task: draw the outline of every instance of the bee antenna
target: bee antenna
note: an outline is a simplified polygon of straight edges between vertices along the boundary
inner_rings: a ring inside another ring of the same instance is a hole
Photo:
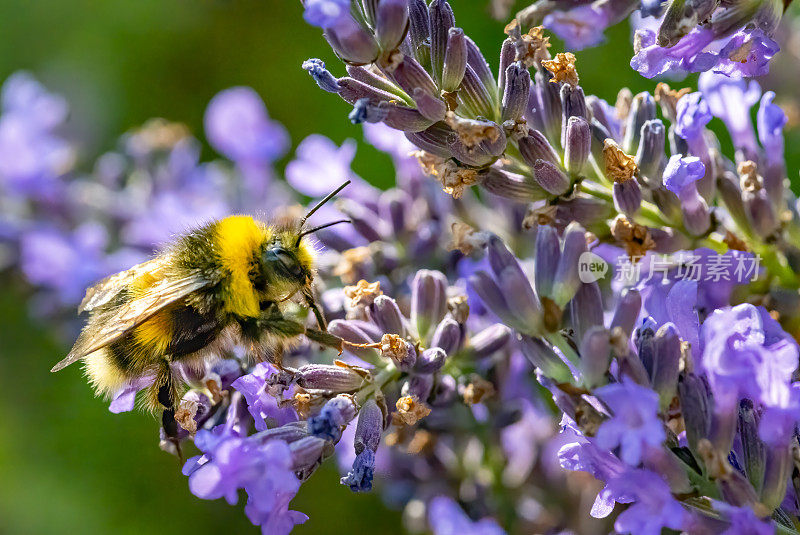
[[[311,234],[319,230],[327,228],[338,224],[345,223],[352,223],[352,221],[348,219],[342,219],[314,227],[310,229],[305,230],[299,233],[295,246],[298,246],[302,238],[307,235]]]
[[[300,221],[300,227],[302,227],[311,215],[312,215],[325,204],[338,194],[342,190],[352,182],[348,180],[341,185],[321,200],[312,208],[309,211]]]

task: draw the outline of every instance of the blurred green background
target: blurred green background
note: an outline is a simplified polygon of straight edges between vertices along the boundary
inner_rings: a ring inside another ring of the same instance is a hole
[[[19,69],[29,70],[50,89],[66,96],[72,107],[70,126],[81,141],[82,159],[87,166],[99,152],[112,148],[120,134],[154,116],[185,123],[201,139],[204,107],[217,91],[235,85],[250,85],[262,95],[273,117],[288,127],[294,148],[308,133],[323,133],[338,143],[349,137],[361,139],[361,130],[347,121],[348,106],[335,96],[322,93],[299,65],[308,57],[321,57],[337,76],[345,72],[315,29],[304,25],[298,0],[1,0],[0,5],[0,80]],[[0,277],[0,533],[19,534],[60,533],[255,533],[240,507],[193,498],[176,460],[157,449],[157,422],[139,413],[112,415],[104,402],[94,399],[76,367],[53,376],[47,370],[66,353],[67,343],[45,323],[28,319],[24,285],[8,273]],[[295,533],[401,533],[399,513],[384,509],[377,495],[357,496],[338,483],[338,474],[330,462],[304,486],[292,505],[312,518]],[[655,87],[628,67],[631,50],[628,26],[624,23],[609,31],[607,46],[577,54],[581,82],[586,90],[613,102],[620,87],[627,85],[634,93]],[[497,55],[504,25],[488,17],[488,0],[452,0],[458,23],[480,46],[491,62]],[[378,185],[392,182],[389,158],[361,143],[354,167],[358,174]],[[800,155],[792,154],[789,169],[797,169]],[[786,145],[800,143],[795,133]],[[553,51],[562,50],[555,39]],[[206,157],[214,156],[206,146]]]

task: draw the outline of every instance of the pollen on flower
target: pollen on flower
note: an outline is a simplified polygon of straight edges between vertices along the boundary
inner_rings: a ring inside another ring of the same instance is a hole
[[[381,339],[380,345],[380,349],[382,357],[390,359],[395,362],[400,362],[406,357],[408,350],[405,340],[396,334],[384,334]]]
[[[542,66],[549,70],[554,75],[550,82],[564,82],[569,83],[573,87],[578,85],[579,79],[577,71],[575,67],[576,57],[573,53],[567,52],[565,53],[557,53],[555,59],[542,61]]]
[[[472,148],[476,147],[485,141],[492,142],[496,142],[499,138],[501,133],[496,123],[490,121],[467,119],[462,118],[451,111],[447,111],[445,118],[445,122],[458,136],[460,141],[468,148]]]
[[[370,283],[362,279],[357,284],[344,287],[344,294],[349,300],[349,306],[353,308],[365,307],[371,305],[374,301],[376,297],[383,294],[380,288],[380,280]]]
[[[763,179],[758,173],[757,163],[749,160],[739,163],[737,170],[740,178],[740,184],[743,191],[749,191],[751,192],[760,190],[763,186]]]
[[[467,296],[463,294],[449,296],[447,303],[448,310],[455,321],[461,324],[465,323],[469,315],[470,310]]]
[[[363,271],[361,269],[371,258],[372,252],[368,246],[362,246],[345,250],[341,254],[338,262],[333,270],[333,275],[341,278],[342,282],[349,285],[355,284],[359,274]]]
[[[481,176],[476,169],[462,167],[452,160],[447,160],[424,151],[417,151],[415,154],[422,167],[424,172],[438,179],[442,185],[444,191],[457,199],[461,197],[465,189],[480,183]]]
[[[529,208],[523,220],[522,225],[524,229],[529,230],[541,225],[554,225],[558,208],[554,205],[547,205],[536,208]]]
[[[643,257],[648,251],[655,248],[655,243],[651,235],[649,230],[646,226],[633,222],[623,215],[618,215],[611,224],[611,232],[613,237],[619,242],[623,244],[629,257],[633,261],[637,261]]]
[[[196,401],[192,400],[182,399],[179,407],[174,416],[179,425],[184,429],[192,436],[197,432],[197,424],[195,420],[198,411],[199,405]]]
[[[505,27],[504,32],[510,37],[516,48],[516,54],[515,61],[521,61],[525,66],[529,68],[551,58],[548,49],[551,45],[549,41],[549,36],[543,36],[544,26],[532,27],[527,34],[523,35],[518,21],[515,19]]]
[[[414,425],[421,419],[429,415],[431,411],[427,405],[416,398],[412,396],[403,396],[396,403],[397,411],[392,415],[393,425],[406,425],[410,426]]]
[[[654,95],[655,101],[660,105],[665,114],[670,117],[674,117],[677,111],[677,104],[680,99],[687,94],[691,93],[691,88],[687,87],[676,90],[673,90],[668,84],[661,82],[656,85]]]
[[[477,404],[494,395],[496,391],[493,384],[477,375],[473,374],[470,378],[470,382],[465,386],[462,395],[464,402],[468,405]]]
[[[472,254],[475,250],[481,250],[486,244],[489,236],[484,232],[478,231],[473,227],[459,220],[451,223],[451,240],[448,246],[448,250],[457,250],[468,256]]]
[[[635,162],[635,158],[625,153],[613,139],[607,138],[604,142],[603,153],[605,168],[605,174],[615,182],[620,183],[626,182],[634,178],[638,173],[638,167]]]
[[[312,397],[309,393],[303,392],[298,392],[294,394],[292,401],[292,405],[294,409],[301,417],[306,418],[310,415],[311,410],[312,406]]]

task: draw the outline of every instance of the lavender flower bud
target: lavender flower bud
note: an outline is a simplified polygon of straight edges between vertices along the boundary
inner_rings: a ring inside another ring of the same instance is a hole
[[[639,291],[635,289],[625,289],[622,294],[619,301],[616,306],[610,326],[612,330],[617,327],[621,328],[623,332],[629,335],[633,332],[633,328],[640,313],[642,301]]]
[[[581,340],[580,348],[581,366],[581,372],[585,383],[592,388],[599,386],[606,383],[605,375],[609,368],[612,356],[611,349],[611,341],[610,334],[603,326],[594,326],[588,330]]]
[[[468,37],[464,37],[467,43],[468,57],[468,65],[474,72],[483,85],[489,90],[491,94],[496,94],[497,85],[488,63],[475,42]]]
[[[688,443],[692,451],[697,452],[699,441],[707,437],[709,432],[710,410],[709,406],[710,400],[710,394],[704,379],[692,373],[680,375],[678,385],[678,394],[680,399]]]
[[[402,337],[406,336],[405,321],[395,300],[385,295],[378,295],[375,299],[370,308],[371,318],[381,330],[383,333],[400,335]]]
[[[354,448],[357,455],[366,449],[377,451],[384,428],[384,415],[374,398],[369,398],[364,404],[359,412],[359,416],[356,429],[354,441]]]
[[[454,320],[450,318],[446,318],[439,323],[431,339],[431,347],[436,347],[440,348],[447,354],[452,354],[459,350],[462,338],[461,326]]]
[[[521,118],[526,109],[529,97],[531,81],[530,74],[521,62],[515,62],[506,69],[505,85],[502,100],[502,106],[501,113],[502,121],[514,120],[515,121]]]
[[[551,83],[552,76],[548,71],[540,69],[534,76],[535,86],[538,98],[545,133],[548,139],[555,143],[560,139],[562,119],[562,107],[560,91],[560,83]]]
[[[633,100],[626,124],[625,135],[623,141],[623,151],[630,154],[637,150],[640,142],[642,127],[646,122],[656,119],[656,103],[652,96],[647,92],[643,92],[636,95]]]
[[[254,443],[263,445],[272,440],[279,440],[290,444],[308,436],[306,421],[299,421],[297,422],[292,422],[282,426],[258,432],[251,436]]]
[[[410,396],[422,401],[426,401],[431,394],[434,384],[434,377],[430,374],[414,374],[404,383],[401,389],[401,396]]]
[[[354,344],[372,344],[380,340],[382,333],[376,332],[368,332],[372,324],[350,320],[337,320],[331,322],[328,327],[328,331],[332,334]],[[345,344],[347,351],[368,362],[375,362],[377,356],[375,349],[353,346],[355,345]]]
[[[326,69],[323,61],[316,58],[312,58],[303,62],[302,67],[305,70],[312,76],[319,87],[325,91],[337,94],[340,88],[337,79]]]
[[[498,87],[502,95],[505,93],[506,79],[506,72],[509,66],[514,62],[516,55],[516,47],[510,39],[505,39],[501,45],[500,58],[498,73]]]
[[[612,135],[605,126],[593,118],[590,123],[592,136],[591,141],[591,152],[595,161],[602,164],[605,160],[604,152],[605,140],[608,139],[613,139]]]
[[[447,46],[444,59],[441,86],[444,91],[453,92],[457,90],[463,80],[467,64],[467,45],[462,28],[450,28],[448,34]]]
[[[429,28],[428,7],[425,0],[409,0],[408,12],[409,14],[409,30],[408,34],[412,52],[419,61],[419,51],[425,42],[429,37]]]
[[[492,94],[489,89],[481,80],[475,71],[469,64],[465,71],[464,76],[459,91],[459,96],[465,106],[473,110],[478,116],[489,117],[493,115],[494,101]]]
[[[505,347],[508,343],[511,337],[511,330],[506,326],[498,323],[488,327],[471,337],[470,342],[470,347],[476,360],[480,360],[491,355]]]
[[[344,61],[355,64],[370,64],[379,56],[379,48],[372,35],[351,16],[343,17],[336,25],[325,29],[324,35],[333,49]]]
[[[321,460],[325,446],[325,440],[314,436],[307,436],[289,444],[289,448],[292,455],[292,470],[299,471],[313,467]]]
[[[387,109],[387,114],[383,122],[392,128],[406,132],[417,132],[425,130],[432,125],[436,120],[430,119],[421,114],[421,112],[413,108],[392,103],[390,103]]]
[[[545,198],[548,194],[536,185],[528,182],[525,178],[520,175],[512,174],[495,168],[491,168],[482,175],[482,180],[481,184],[484,189],[495,195],[515,201],[520,202],[529,202]]]
[[[435,373],[441,369],[445,362],[447,355],[444,350],[439,347],[431,347],[422,352],[416,362],[416,371],[425,374],[431,374]]]
[[[603,312],[602,299],[599,284],[595,282],[581,284],[574,298],[570,301],[569,306],[571,325],[576,340],[581,340],[586,332],[593,327],[603,325]]]
[[[380,0],[375,15],[375,34],[381,49],[387,52],[395,50],[400,44],[406,33],[408,25],[408,0]]]
[[[740,472],[728,468],[727,472],[717,479],[717,484],[723,499],[723,500],[736,507],[751,507],[756,503],[757,497],[752,485],[749,482]],[[783,491],[785,494],[785,480]]]
[[[534,178],[537,184],[542,187],[545,191],[554,195],[560,195],[565,193],[570,189],[571,182],[568,176],[558,167],[550,162],[542,160],[536,160],[533,166]]]
[[[584,93],[580,86],[572,86],[568,84],[564,84],[561,88],[562,116],[561,146],[566,147],[567,143],[567,133],[568,121],[570,117],[580,117],[586,119],[588,114]]]
[[[336,442],[340,439],[342,428],[348,424],[356,415],[356,406],[351,396],[345,395],[338,395],[327,402],[317,415],[313,416],[308,419],[308,429],[310,434],[316,437],[331,441]]]
[[[412,283],[411,306],[411,323],[415,328],[421,341],[426,340],[431,329],[443,319],[447,311],[447,279],[441,272],[428,270],[420,270],[416,274]]]
[[[538,159],[557,165],[561,164],[559,158],[552,146],[544,135],[539,130],[531,130],[527,136],[522,138],[518,141],[519,150],[526,164],[532,167]]]
[[[457,398],[458,388],[456,380],[450,375],[441,375],[434,389],[433,395],[429,401],[430,406],[437,407],[443,407],[451,404]]]
[[[717,184],[717,189],[724,204],[728,212],[737,225],[744,229],[749,229],[750,225],[742,195],[742,192],[739,186],[739,181],[735,174],[731,172],[725,172],[718,177]]]
[[[667,219],[677,221],[682,219],[683,213],[681,203],[677,196],[662,185],[656,187],[651,189],[650,191],[653,202],[664,215]]]
[[[778,228],[779,223],[778,218],[773,205],[765,189],[760,189],[753,192],[744,192],[743,197],[748,215],[751,223],[751,227],[760,237],[764,239],[768,238],[774,234]]]
[[[359,389],[364,383],[364,377],[353,370],[342,366],[317,364],[309,364],[301,367],[297,370],[296,381],[298,385],[305,389],[316,390],[323,390],[336,393],[353,392]]]
[[[765,470],[765,447],[758,434],[759,416],[755,410],[753,402],[748,399],[742,399],[739,404],[738,427],[742,448],[744,469],[750,482],[755,488],[759,488],[763,482]]]
[[[780,506],[786,494],[786,483],[793,469],[792,456],[791,447],[787,444],[767,444],[764,480],[760,495],[760,502],[766,506],[770,511]]]
[[[383,412],[374,399],[370,398],[365,402],[360,411],[354,439],[354,448],[357,456],[354,461],[352,469],[345,477],[341,479],[341,483],[349,486],[353,492],[371,491],[374,468],[374,455],[380,443],[384,427],[384,419]]]
[[[581,283],[579,276],[579,258],[587,249],[585,231],[579,223],[573,222],[568,225],[564,233],[562,253],[557,268],[553,288],[553,300],[561,309],[573,298]]]
[[[648,184],[660,184],[664,157],[664,148],[666,132],[663,123],[658,118],[644,123],[641,130],[641,136],[635,158],[636,165],[639,166],[640,176],[647,180]]]
[[[546,376],[560,383],[572,381],[572,374],[568,367],[560,357],[544,342],[539,338],[534,338],[524,335],[518,335],[518,339],[522,353],[528,360]]]
[[[591,149],[591,129],[588,122],[582,117],[570,117],[567,122],[566,141],[564,148],[564,158],[565,166],[568,172],[576,175],[581,173],[588,159]]]
[[[639,210],[642,199],[641,189],[637,180],[633,179],[622,182],[614,182],[612,192],[614,204],[618,212],[622,213],[628,216],[633,216]]]
[[[418,61],[411,57],[405,56],[395,69],[392,76],[399,86],[407,93],[412,95],[417,91],[421,91],[433,97],[438,97],[439,92],[434,81],[428,73]]]
[[[559,239],[555,228],[548,225],[544,225],[538,227],[534,260],[535,267],[534,272],[535,277],[534,281],[537,294],[540,297],[552,297],[553,284],[558,263],[561,255]]]
[[[676,394],[676,387],[679,373],[681,354],[681,342],[675,324],[667,323],[657,331],[653,340],[654,363],[652,375],[652,389],[659,394],[661,410],[667,410]]]
[[[455,26],[455,20],[451,6],[446,0],[433,0],[429,6],[429,23],[430,45],[431,68],[434,78],[439,86],[441,86],[444,63],[450,29]]]

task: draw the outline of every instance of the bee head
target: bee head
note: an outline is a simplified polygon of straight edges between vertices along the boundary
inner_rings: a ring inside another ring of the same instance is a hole
[[[313,256],[304,243],[294,241],[293,236],[287,233],[282,238],[278,237],[269,243],[262,253],[262,265],[266,270],[287,281],[301,285],[306,285],[311,281],[313,270]]]

